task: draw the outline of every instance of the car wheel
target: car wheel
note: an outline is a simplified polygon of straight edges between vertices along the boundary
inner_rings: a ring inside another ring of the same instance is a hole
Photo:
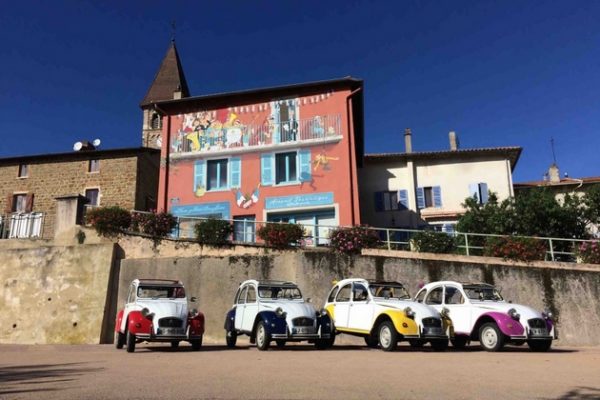
[[[547,340],[531,340],[527,341],[529,347],[532,351],[537,352],[543,352],[547,351],[551,348],[552,342],[553,341],[549,339]]]
[[[179,347],[179,343],[181,342],[178,341],[173,341],[171,342],[171,346],[174,350],[175,349]]]
[[[126,337],[126,348],[127,352],[131,353],[135,351],[136,341],[135,335],[128,331],[127,330]]]
[[[118,349],[122,349],[125,343],[125,336],[124,334],[120,332],[116,332],[115,335],[115,347]]]
[[[398,335],[394,326],[391,321],[385,321],[379,325],[378,334],[379,344],[384,351],[393,351],[396,349],[398,340]]]
[[[333,347],[335,340],[335,335],[333,335],[328,339],[322,339],[315,341],[315,347],[319,350],[329,349],[329,348]]]
[[[377,348],[379,343],[378,339],[376,335],[369,335],[364,337],[365,342],[368,348]]]
[[[446,339],[437,339],[431,341],[431,345],[435,352],[436,351],[445,351],[448,347],[448,340]]]
[[[237,333],[234,331],[227,331],[226,334],[226,343],[228,348],[232,348],[235,347],[237,340]]]
[[[468,341],[468,338],[464,336],[457,336],[452,339],[451,340],[452,346],[457,349],[463,349],[465,348]]]
[[[412,348],[421,348],[423,347],[425,343],[423,340],[415,339],[411,339],[410,338],[409,343]]]
[[[257,326],[256,331],[256,340],[257,348],[262,351],[267,350],[269,349],[271,339],[263,321],[260,321]]]
[[[202,345],[203,337],[202,335],[199,339],[194,339],[190,341],[191,346],[193,351],[197,351],[201,349]]]
[[[487,323],[482,325],[479,331],[479,340],[482,347],[487,351],[493,352],[500,351],[504,345],[505,339],[504,335],[495,323]]]
[[[284,348],[286,344],[287,343],[283,340],[276,340],[276,344],[278,348]]]

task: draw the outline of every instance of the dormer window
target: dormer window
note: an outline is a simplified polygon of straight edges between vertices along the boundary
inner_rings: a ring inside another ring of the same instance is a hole
[[[151,119],[151,128],[154,129],[161,129],[161,120],[160,116],[156,113],[153,113]]]
[[[24,178],[28,177],[28,164],[20,164],[19,166],[18,173],[18,177],[20,178]]]

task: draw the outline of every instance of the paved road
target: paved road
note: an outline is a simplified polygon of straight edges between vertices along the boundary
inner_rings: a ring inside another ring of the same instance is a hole
[[[116,350],[112,345],[46,345],[40,346],[0,345],[0,399],[155,399],[159,398],[188,399],[430,399],[600,399],[600,348],[557,348],[547,353],[531,353],[524,348],[510,347],[502,353],[487,353],[475,347],[462,351],[433,352],[429,349],[417,350],[402,345],[397,352],[390,353],[355,345],[342,345],[326,351],[315,351],[311,346],[292,345],[262,353],[244,343],[235,350],[229,350],[220,345],[205,345],[200,352],[192,352],[190,347],[183,345],[177,352],[160,345],[139,345],[134,354]]]

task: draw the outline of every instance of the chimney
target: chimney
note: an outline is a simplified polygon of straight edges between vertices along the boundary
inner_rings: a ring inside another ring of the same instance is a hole
[[[450,131],[449,134],[450,150],[453,151],[454,151],[458,150],[459,146],[459,141],[455,131]]]
[[[560,175],[558,166],[554,163],[549,167],[548,174],[550,183],[559,183],[560,181]]]
[[[406,128],[404,134],[405,148],[405,152],[408,153],[412,153],[412,137],[411,130],[410,128]]]

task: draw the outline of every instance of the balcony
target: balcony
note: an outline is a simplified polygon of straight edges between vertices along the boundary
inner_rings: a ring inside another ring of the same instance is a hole
[[[35,238],[40,238],[42,234],[44,218],[44,213],[38,212],[32,212],[28,213],[14,213],[4,216],[0,216],[0,239],[12,239]]]
[[[209,128],[205,131],[200,130],[189,132],[180,132],[174,135],[171,142],[171,158],[178,158],[194,157],[200,154],[208,154],[213,155],[239,153],[296,147],[303,145],[333,143],[342,140],[341,123],[341,114],[318,116],[306,119],[294,120],[277,123],[253,124],[243,125],[235,123],[231,126],[218,129]]]

